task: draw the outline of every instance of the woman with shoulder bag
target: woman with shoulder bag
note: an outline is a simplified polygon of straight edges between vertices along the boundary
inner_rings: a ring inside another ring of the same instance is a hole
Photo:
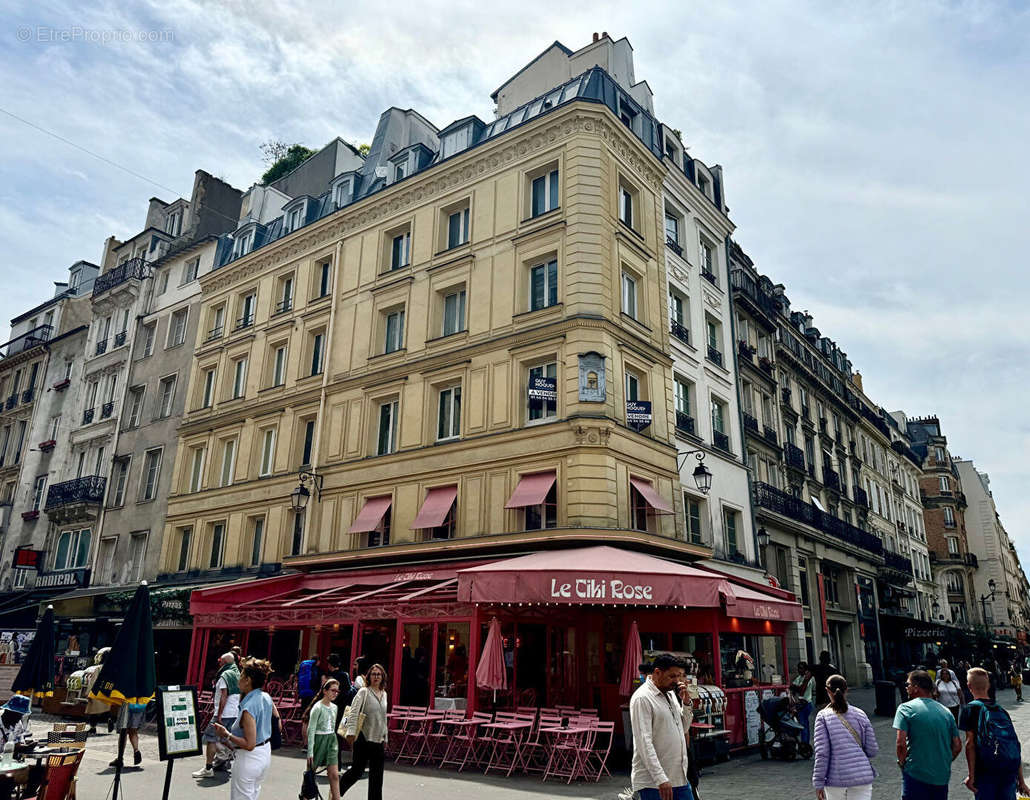
[[[215,723],[214,728],[223,742],[235,749],[235,754],[230,785],[230,800],[258,800],[263,780],[270,765],[271,751],[272,719],[276,712],[272,698],[262,688],[271,669],[269,662],[251,659],[244,662],[238,683],[242,699],[240,703],[239,715],[230,733],[222,724]]]
[[[870,800],[872,793],[872,782],[877,775],[870,761],[878,754],[878,746],[872,726],[863,710],[847,703],[846,696],[848,687],[845,677],[833,674],[827,679],[826,690],[831,702],[816,716],[813,775],[813,785],[816,790],[818,800]]]
[[[313,772],[321,767],[326,767],[330,791],[330,800],[340,800],[338,761],[338,746],[336,728],[337,707],[334,702],[339,693],[339,680],[329,679],[322,686],[319,694],[312,703],[308,711],[307,750],[307,770]]]
[[[381,665],[373,663],[365,678],[365,686],[359,690],[351,704],[349,713],[343,722],[345,738],[353,748],[353,764],[340,779],[340,796],[344,795],[361,777],[367,765],[369,771],[368,800],[382,800],[388,706],[387,691],[387,673]]]

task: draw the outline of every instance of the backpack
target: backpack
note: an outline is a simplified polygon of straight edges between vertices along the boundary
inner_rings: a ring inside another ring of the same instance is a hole
[[[317,690],[316,686],[318,681],[318,671],[316,659],[309,659],[301,662],[298,672],[298,695],[303,696],[311,696],[315,694]]]
[[[1018,770],[1021,763],[1021,750],[1019,741],[1008,713],[1002,708],[992,703],[992,707],[979,700],[975,700],[969,705],[979,705],[981,709],[978,721],[976,737],[977,771],[986,770],[1003,774],[1010,774]]]

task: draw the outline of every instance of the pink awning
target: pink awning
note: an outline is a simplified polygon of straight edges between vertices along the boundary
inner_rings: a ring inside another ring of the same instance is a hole
[[[369,498],[349,529],[348,533],[355,533],[372,531],[377,528],[386,512],[390,507],[392,500],[392,496]]]
[[[660,495],[656,491],[650,481],[644,479],[630,477],[630,484],[643,496],[645,500],[657,513],[666,514],[673,514],[674,511],[671,505]]]
[[[733,584],[733,598],[726,597],[726,611],[729,616],[753,619],[764,619],[783,622],[798,622],[803,620],[801,605],[797,603],[784,599],[738,584]]]
[[[720,607],[723,595],[732,599],[734,590],[727,576],[608,545],[575,549],[541,552],[458,571],[458,600],[465,602],[495,603],[499,602],[604,605],[659,605],[693,607]]]
[[[421,529],[436,528],[443,524],[456,498],[457,492],[457,486],[431,488],[427,494],[426,498],[416,518],[411,526],[412,529]]]
[[[520,508],[542,504],[556,479],[555,471],[550,471],[523,475],[511,497],[505,505],[506,509]]]

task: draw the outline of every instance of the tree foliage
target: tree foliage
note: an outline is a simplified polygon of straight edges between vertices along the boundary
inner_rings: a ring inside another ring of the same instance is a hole
[[[261,145],[264,163],[271,165],[262,176],[261,183],[266,186],[292,171],[316,152],[300,144],[287,145],[283,142],[272,140]]]
[[[367,157],[370,151],[370,144],[365,143],[358,145],[358,151],[363,157]]]

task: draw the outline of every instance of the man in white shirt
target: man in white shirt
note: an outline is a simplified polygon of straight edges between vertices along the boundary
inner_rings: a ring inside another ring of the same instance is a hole
[[[652,673],[634,693],[630,701],[630,712],[633,737],[633,753],[631,778],[633,791],[639,800],[693,800],[693,794],[687,778],[688,755],[687,750],[688,732],[693,715],[685,681],[686,662],[666,652],[654,658]]]
[[[204,767],[191,774],[195,778],[209,778],[214,776],[214,766],[218,763],[226,762],[231,754],[219,741],[213,726],[215,722],[219,722],[228,729],[231,729],[239,714],[240,695],[238,685],[240,674],[235,662],[235,654],[228,652],[219,657],[219,670],[214,684],[213,699],[214,714],[211,723],[204,732],[202,739],[206,746],[206,762]],[[219,760],[218,755],[224,755]]]

